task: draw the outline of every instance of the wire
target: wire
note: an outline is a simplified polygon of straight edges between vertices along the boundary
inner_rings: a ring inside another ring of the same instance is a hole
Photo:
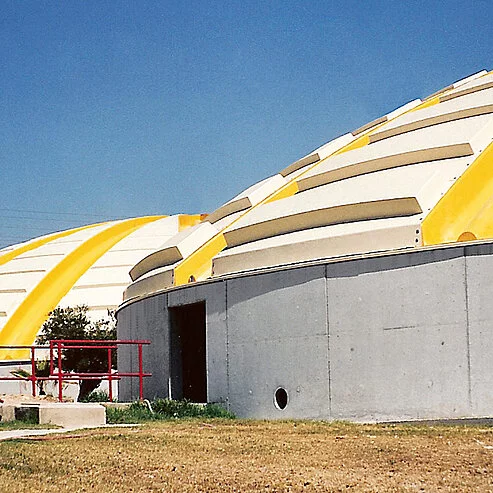
[[[0,211],[12,212],[29,213],[38,214],[61,215],[83,216],[84,217],[101,217],[101,215],[92,214],[84,213],[59,212],[42,211],[18,209],[4,208],[0,208]]]
[[[42,231],[46,231],[46,227],[39,227],[27,225],[0,225],[0,232],[5,229],[13,229],[19,231],[36,231],[34,230]]]
[[[55,221],[58,223],[62,222],[65,223],[74,223],[74,220],[72,220],[66,219],[66,220],[55,218],[46,218],[34,217],[18,216],[0,215],[0,218],[7,219],[29,220],[34,221],[49,221],[53,222]]]

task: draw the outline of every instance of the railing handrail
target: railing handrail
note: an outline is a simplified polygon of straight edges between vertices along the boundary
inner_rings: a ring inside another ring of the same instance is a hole
[[[82,343],[86,344],[97,343],[95,344],[104,343],[111,343],[120,345],[129,344],[139,344],[148,345],[152,342],[149,340],[127,340],[111,339],[99,340],[69,339],[56,339],[54,340],[49,340],[50,344],[56,344],[63,343],[61,344],[70,343]],[[31,347],[30,345],[25,347]]]
[[[109,398],[112,402],[112,380],[119,380],[123,377],[139,377],[139,397],[143,400],[143,377],[152,376],[152,373],[144,372],[143,365],[142,346],[151,344],[151,340],[99,340],[61,339],[59,340],[50,340],[48,345],[1,345],[0,350],[5,349],[30,349],[31,375],[26,377],[18,376],[0,376],[0,381],[31,381],[33,398],[36,396],[36,381],[58,381],[58,396],[60,403],[63,399],[63,382],[71,380],[107,380],[109,384]],[[106,349],[108,357],[108,370],[104,372],[63,372],[62,367],[62,351],[69,349]],[[117,349],[118,345],[136,345],[138,350],[139,372],[124,372],[120,373],[112,368],[112,351]],[[36,376],[36,362],[35,353],[37,349],[44,350],[49,350],[49,359],[50,375],[45,377]],[[55,351],[57,353],[55,362]]]

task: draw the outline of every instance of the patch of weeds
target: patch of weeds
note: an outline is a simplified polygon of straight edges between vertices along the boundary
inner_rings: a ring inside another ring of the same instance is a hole
[[[10,447],[5,450],[8,454],[2,455],[0,462],[0,469],[23,475],[30,475],[38,471],[35,469],[40,469],[32,465],[32,458],[26,453],[22,451],[18,451],[15,444],[9,443]],[[10,454],[6,451],[10,449]]]
[[[145,402],[135,402],[126,408],[107,408],[106,412],[107,422],[113,424],[136,423],[141,423],[149,421],[178,419],[197,418],[211,418],[234,419],[234,415],[217,404],[204,404],[206,405],[192,403],[186,400],[177,401],[166,399],[157,399],[150,403],[151,410]]]
[[[106,408],[106,420],[108,424],[142,423],[148,421],[152,421],[156,419],[149,409],[145,405],[138,402],[134,402],[129,407],[123,408],[112,408],[110,407]]]
[[[16,472],[24,474],[33,474],[34,472],[33,468],[27,463],[23,462],[12,461],[6,462],[0,461],[0,468],[5,470],[10,471]]]
[[[203,405],[184,400],[179,401],[166,399],[156,399],[151,405],[154,412],[167,419],[176,418],[214,418],[233,419],[234,415],[218,404],[210,403]]]
[[[80,402],[110,402],[109,394],[105,391],[99,391],[95,390],[81,399]],[[114,398],[113,401],[115,401]]]

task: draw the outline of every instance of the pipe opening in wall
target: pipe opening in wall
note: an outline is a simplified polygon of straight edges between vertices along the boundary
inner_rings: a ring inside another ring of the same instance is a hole
[[[274,398],[274,402],[276,407],[281,410],[285,409],[288,403],[288,394],[287,392],[284,388],[280,387],[275,391]]]

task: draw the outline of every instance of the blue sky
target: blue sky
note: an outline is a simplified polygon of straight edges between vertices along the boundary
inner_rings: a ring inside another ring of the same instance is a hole
[[[425,96],[482,68],[493,69],[493,4],[492,0],[450,1],[260,1],[91,1],[4,1],[0,2],[0,56],[1,80],[0,103],[0,247],[42,234],[102,220],[153,214],[210,212],[253,183],[275,173],[293,161],[326,142],[413,99]]]

